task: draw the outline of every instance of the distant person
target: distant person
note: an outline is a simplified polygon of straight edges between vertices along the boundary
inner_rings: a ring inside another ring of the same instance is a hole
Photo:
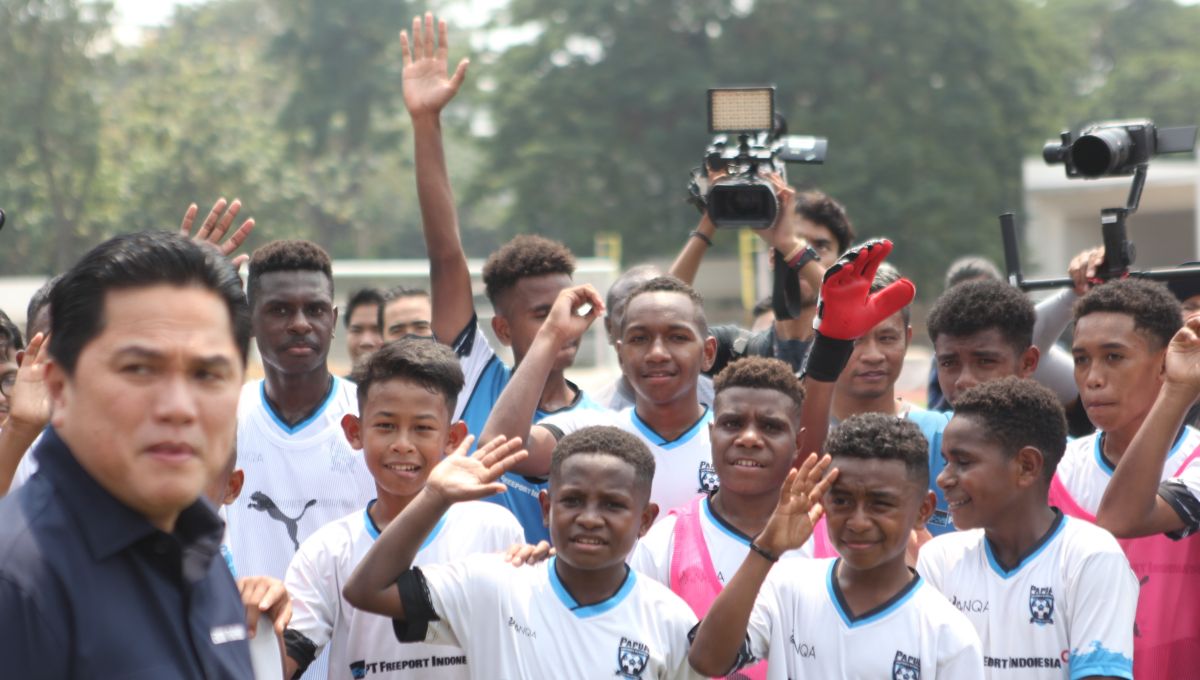
[[[433,337],[431,300],[429,293],[423,289],[398,286],[386,291],[380,308],[379,321],[385,341],[392,341],[408,336]]]
[[[347,332],[346,346],[352,367],[357,367],[373,352],[379,348],[383,340],[380,321],[381,306],[384,298],[384,292],[376,288],[362,288],[352,293],[346,304],[344,321]]]
[[[948,290],[959,284],[970,281],[983,280],[1003,281],[1004,278],[998,268],[989,260],[981,256],[971,255],[957,258],[947,270],[945,275],[944,290]],[[941,389],[938,379],[938,368],[936,358],[932,358],[928,382],[926,406],[929,410],[940,411],[947,411],[951,408]]]

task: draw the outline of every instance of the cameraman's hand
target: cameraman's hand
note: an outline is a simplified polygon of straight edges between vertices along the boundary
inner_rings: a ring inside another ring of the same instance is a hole
[[[805,239],[798,235],[798,226],[797,221],[800,217],[795,213],[796,190],[785,183],[777,173],[772,173],[766,176],[775,189],[779,207],[775,222],[768,228],[756,230],[757,235],[765,241],[768,246],[780,252],[785,257],[808,245]]]
[[[422,26],[422,17],[415,17],[413,22],[411,47],[408,34],[402,30],[400,36],[403,64],[403,96],[406,107],[413,118],[438,115],[445,106],[457,93],[466,76],[469,59],[465,58],[460,61],[453,74],[447,77],[448,44],[446,22],[442,20],[437,21],[438,39],[435,47],[433,13],[426,12]]]
[[[1091,287],[1099,282],[1099,269],[1104,264],[1105,252],[1103,245],[1082,252],[1075,256],[1071,261],[1068,267],[1068,275],[1074,283],[1074,289],[1077,295],[1084,295]]]

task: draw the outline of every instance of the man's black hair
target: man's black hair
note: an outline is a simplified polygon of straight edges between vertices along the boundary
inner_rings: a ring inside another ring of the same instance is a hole
[[[570,457],[581,454],[599,454],[613,456],[627,463],[634,469],[636,482],[640,490],[649,495],[655,472],[655,460],[646,445],[637,437],[616,427],[606,426],[589,426],[576,431],[562,438],[557,444],[552,455],[550,470],[551,487],[557,486],[563,464]]]
[[[426,338],[415,338],[407,337],[386,343],[355,369],[351,379],[356,383],[359,409],[363,413],[369,390],[372,385],[392,380],[402,380],[414,383],[443,397],[447,405],[448,416],[452,416],[455,409],[457,397],[464,384],[464,376],[457,356],[449,347]]]
[[[260,278],[264,274],[277,272],[312,271],[323,273],[328,281],[331,297],[334,289],[331,260],[325,250],[313,242],[304,240],[277,240],[269,243],[254,251],[249,263],[246,293],[252,307]]]
[[[809,190],[797,194],[795,204],[796,213],[813,223],[826,228],[830,230],[836,240],[839,254],[844,253],[855,239],[856,235],[853,227],[842,204],[820,190]]]
[[[230,263],[213,247],[196,243],[178,234],[161,231],[147,231],[118,236],[99,245],[82,257],[53,288],[50,294],[51,321],[50,354],[69,376],[73,374],[79,356],[86,345],[103,331],[105,320],[103,316],[106,295],[109,291],[142,288],[158,285],[195,286],[209,290],[221,298],[227,307],[236,345],[244,366],[247,356],[251,332],[248,308],[239,277]]]
[[[719,373],[713,382],[715,397],[719,397],[724,390],[737,387],[774,390],[788,397],[793,402],[794,414],[797,425],[805,394],[804,385],[796,376],[788,364],[778,359],[755,356],[742,358],[732,362]]]
[[[24,341],[19,329],[6,313],[0,310],[0,358],[5,358],[9,354],[24,349]]]
[[[384,292],[378,288],[372,287],[366,287],[357,290],[352,293],[347,302],[345,312],[343,317],[344,325],[348,329],[350,325],[350,320],[356,308],[363,306],[374,306],[380,308],[384,299]]]
[[[638,295],[659,292],[679,293],[689,298],[695,309],[695,322],[699,328],[702,339],[709,336],[708,325],[704,308],[703,298],[692,286],[673,276],[666,275],[653,278],[637,286],[627,297],[625,307],[626,311]],[[627,315],[622,315],[620,330],[622,334],[628,319]]]
[[[59,274],[46,281],[34,294],[30,299],[27,307],[25,336],[30,339],[34,334],[33,324],[41,310],[49,304],[50,298],[50,292],[54,286],[63,278],[63,274]]]
[[[927,491],[929,481],[929,459],[928,442],[916,424],[907,419],[880,413],[864,413],[854,415],[842,421],[830,431],[825,446],[825,451],[833,457],[835,468],[838,457],[871,460],[897,460],[903,463],[910,479]]]
[[[994,263],[984,257],[972,255],[962,257],[952,262],[945,275],[944,287],[948,289],[964,282],[979,279],[1003,280],[1004,278]]]
[[[1004,282],[995,280],[977,280],[962,283],[947,290],[936,300],[927,318],[927,329],[931,340],[935,342],[941,334],[961,338],[992,329],[997,329],[1018,356],[1031,346],[1035,315],[1034,307],[1027,297],[1016,288]]]
[[[1088,314],[1108,312],[1127,315],[1132,318],[1135,329],[1143,332],[1151,339],[1155,350],[1164,348],[1183,324],[1182,309],[1178,300],[1163,284],[1147,280],[1130,278],[1109,281],[1094,287],[1076,302],[1074,310],[1075,323]]]
[[[1010,376],[1005,378],[989,381],[966,390],[955,401],[954,418],[969,418],[984,428],[989,436],[999,442],[1005,455],[1011,457],[1026,446],[1038,449],[1042,454],[1044,462],[1043,477],[1049,483],[1065,451],[1067,432],[1066,420],[1062,405],[1054,392],[1032,380]]]
[[[486,295],[498,314],[503,315],[503,295],[522,279],[536,276],[560,274],[572,276],[575,270],[575,260],[569,249],[560,242],[534,235],[519,235],[491,254],[485,262],[482,273]]]

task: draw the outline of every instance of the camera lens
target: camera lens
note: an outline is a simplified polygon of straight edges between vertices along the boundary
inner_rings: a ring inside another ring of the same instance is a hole
[[[772,188],[764,183],[756,181],[741,182],[730,181],[713,186],[708,197],[708,209],[710,217],[717,226],[725,226],[741,228],[766,228],[773,224],[778,210],[778,203]]]
[[[1082,176],[1094,178],[1106,176],[1123,165],[1128,158],[1133,143],[1126,131],[1120,128],[1105,128],[1079,137],[1072,146],[1071,153],[1073,163]]]

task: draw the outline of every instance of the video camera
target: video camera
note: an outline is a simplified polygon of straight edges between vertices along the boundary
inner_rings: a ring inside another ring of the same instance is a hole
[[[689,201],[707,213],[717,227],[764,229],[775,223],[779,208],[775,188],[766,176],[777,172],[786,184],[786,163],[822,164],[827,152],[827,139],[820,137],[787,135],[786,120],[775,111],[775,87],[748,88],[716,88],[708,90],[708,129],[715,136],[706,151],[703,166],[693,169],[689,190]],[[708,171],[725,171],[722,175],[710,183]],[[729,134],[738,136],[736,145],[730,142]]]

